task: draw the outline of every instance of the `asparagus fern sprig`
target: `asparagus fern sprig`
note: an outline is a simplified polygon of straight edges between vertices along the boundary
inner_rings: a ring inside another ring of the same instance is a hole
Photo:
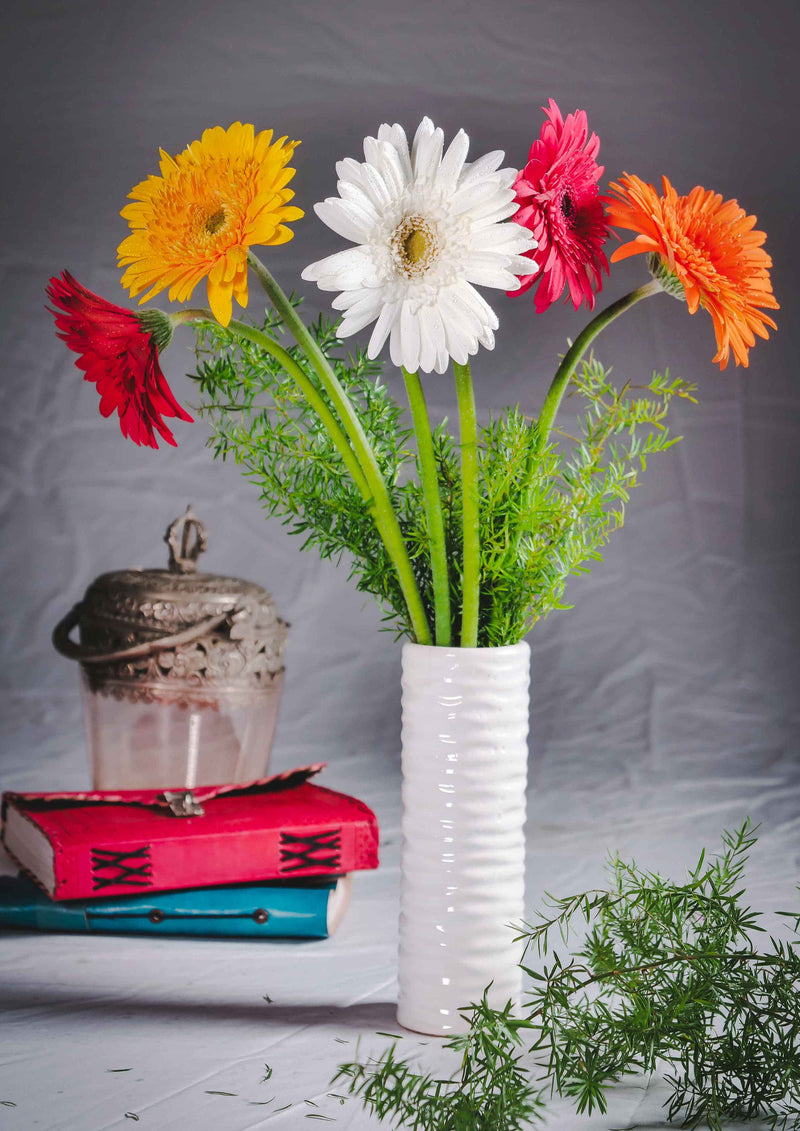
[[[800,957],[796,941],[767,936],[757,948],[754,936],[766,936],[760,915],[745,903],[742,873],[756,838],[748,821],[737,830],[723,835],[722,853],[708,861],[704,852],[683,883],[676,883],[615,857],[610,864],[612,883],[608,888],[553,899],[519,934],[526,944],[523,964],[532,985],[524,1008],[518,1014],[490,1008],[485,999],[464,1012],[469,1032],[449,1040],[445,1046],[461,1056],[461,1071],[444,1080],[425,1075],[399,1056],[396,1043],[371,1062],[342,1064],[338,1075],[367,1108],[396,1127],[427,1131],[517,1131],[542,1111],[548,1095],[570,1098],[578,1114],[607,1111],[609,1092],[625,1074],[664,1072],[669,1091],[667,1119],[693,1129],[702,1125],[719,1131],[730,1121],[759,1119],[774,1131],[800,1129]],[[796,936],[800,927],[800,912],[782,913]],[[583,937],[571,954],[557,950],[579,934]]]
[[[388,624],[400,635],[416,637],[406,598],[411,587],[419,594],[422,619],[435,626],[439,643],[474,637],[476,615],[478,646],[515,644],[541,619],[561,607],[568,580],[600,558],[603,545],[623,523],[627,499],[648,459],[677,442],[663,423],[673,398],[692,398],[693,386],[656,374],[642,389],[616,388],[601,363],[590,354],[573,373],[573,392],[586,406],[572,443],[542,442],[538,425],[516,407],[479,429],[476,467],[479,540],[479,603],[464,610],[465,592],[475,593],[474,578],[464,576],[463,454],[442,420],[434,424],[422,452],[409,421],[381,379],[381,368],[360,350],[345,354],[333,321],[320,317],[309,332],[348,400],[358,428],[369,436],[376,469],[396,518],[412,574],[403,584],[386,537],[374,520],[369,485],[336,418],[337,405],[297,344],[278,345],[283,326],[277,314],[267,314],[260,327],[221,327],[210,319],[199,326],[197,380],[201,395],[200,409],[215,427],[209,444],[220,459],[232,458],[258,487],[264,507],[324,558],[346,559],[358,588],[379,598]],[[434,554],[429,530],[434,516],[438,529]],[[330,427],[320,427],[320,414],[329,419]],[[438,508],[431,497],[432,486],[438,493]],[[451,624],[442,624],[443,609]]]

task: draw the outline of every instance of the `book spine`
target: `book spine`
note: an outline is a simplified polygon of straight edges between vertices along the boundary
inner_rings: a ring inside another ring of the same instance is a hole
[[[153,894],[147,897],[59,903],[51,901],[25,879],[0,884],[0,927],[59,932],[82,932],[253,938],[276,937],[325,938],[329,933],[328,906],[336,884],[335,880],[307,887],[248,886]]]
[[[344,824],[320,826],[291,826],[280,830],[262,829],[237,833],[208,831],[202,835],[174,836],[153,838],[148,842],[104,842],[70,851],[55,851],[55,900],[67,900],[139,895],[166,890],[276,880],[304,882],[310,878],[327,877],[363,868],[355,826]],[[183,820],[202,822],[207,818],[170,818],[176,822]]]
[[[54,888],[51,894],[53,900],[73,900],[90,897],[93,893],[91,873],[91,858],[82,845],[62,845],[58,839],[52,837],[53,857]]]

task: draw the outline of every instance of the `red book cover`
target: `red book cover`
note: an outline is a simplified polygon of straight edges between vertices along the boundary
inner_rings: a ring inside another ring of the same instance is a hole
[[[67,793],[5,793],[2,798],[3,840],[9,852],[57,901],[277,879],[298,880],[378,867],[378,833],[376,817],[366,804],[344,794],[310,783],[307,779],[322,767],[314,766],[244,785],[203,786],[187,792],[134,791]]]

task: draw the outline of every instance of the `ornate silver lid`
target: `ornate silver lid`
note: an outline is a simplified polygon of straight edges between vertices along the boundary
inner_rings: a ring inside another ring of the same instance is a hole
[[[283,655],[288,626],[277,614],[273,597],[261,586],[241,579],[197,572],[197,560],[208,544],[206,530],[190,508],[170,525],[164,537],[171,551],[168,569],[128,569],[100,575],[88,588],[84,597],[55,628],[52,641],[61,653],[80,662],[93,690],[108,692],[127,698],[198,703],[221,689],[247,697],[267,685],[283,670]],[[81,643],[71,640],[70,631],[77,625]]]

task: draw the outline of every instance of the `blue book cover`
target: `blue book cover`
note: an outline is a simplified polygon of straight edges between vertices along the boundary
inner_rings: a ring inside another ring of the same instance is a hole
[[[301,885],[282,883],[247,884],[155,893],[150,895],[54,902],[24,875],[14,877],[0,876],[0,928],[62,932],[123,933],[251,938],[287,937],[306,938],[326,938],[337,928],[349,901],[351,876],[347,875]]]

